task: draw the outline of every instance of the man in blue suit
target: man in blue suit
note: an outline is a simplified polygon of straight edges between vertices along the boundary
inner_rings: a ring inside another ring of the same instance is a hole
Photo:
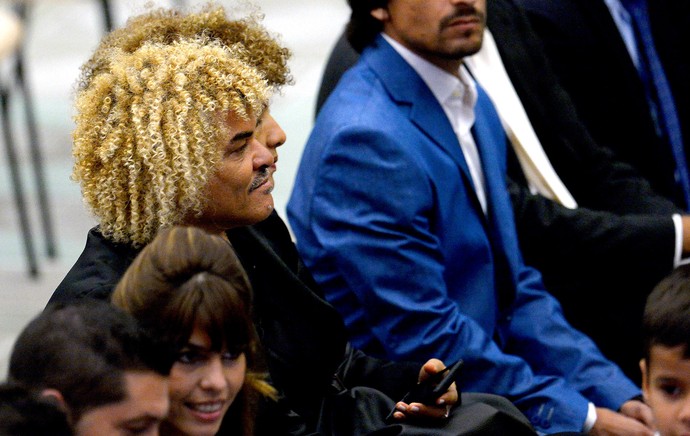
[[[329,298],[343,314],[355,344],[371,353],[391,358],[423,360],[436,354],[449,362],[464,359],[465,367],[461,382],[462,389],[497,393],[511,398],[541,432],[582,431],[594,434],[652,434],[649,408],[635,398],[640,392],[588,339],[565,322],[559,305],[545,290],[538,272],[523,265],[506,186],[506,139],[492,104],[462,65],[462,58],[480,49],[485,21],[485,0],[350,0],[352,16],[349,26],[350,42],[357,48],[366,47],[358,63],[346,73],[322,109],[304,153],[287,213],[302,255]]]

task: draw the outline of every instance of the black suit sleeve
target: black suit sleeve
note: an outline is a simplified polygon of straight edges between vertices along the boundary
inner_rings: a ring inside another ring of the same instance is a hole
[[[645,282],[655,283],[672,270],[675,239],[675,230],[670,216],[654,215],[623,215],[584,208],[569,209],[541,196],[532,194],[523,186],[511,180],[508,185],[515,213],[521,248],[527,262],[552,276],[556,271],[563,275],[589,275],[595,280],[601,274],[613,276],[637,276]]]
[[[657,281],[672,269],[676,234],[670,215],[681,212],[670,201],[655,193],[647,181],[630,166],[617,159],[610,150],[599,146],[592,138],[580,120],[572,102],[552,71],[539,40],[522,10],[512,0],[492,0],[488,5],[489,28],[494,36],[505,67],[547,155],[557,173],[578,202],[579,208],[570,210],[541,196],[530,193],[514,154],[509,155],[510,194],[513,203],[521,246],[527,262],[550,275],[588,275],[605,274],[610,276],[638,274],[648,283]]]

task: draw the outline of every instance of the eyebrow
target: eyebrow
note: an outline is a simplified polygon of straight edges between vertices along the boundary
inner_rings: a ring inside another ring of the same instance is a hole
[[[249,131],[239,132],[232,137],[231,142],[235,142],[241,140],[249,138],[254,134],[254,130],[247,130]]]
[[[679,383],[680,381],[679,377],[664,375],[662,375],[655,378],[655,382],[660,383]]]
[[[164,416],[158,416],[147,414],[146,415],[134,417],[123,422],[118,426],[121,428],[128,427],[133,425],[148,424],[162,421],[164,418]]]

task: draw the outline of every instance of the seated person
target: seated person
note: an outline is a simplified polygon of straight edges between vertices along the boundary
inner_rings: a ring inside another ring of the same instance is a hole
[[[46,397],[43,397],[16,383],[2,383],[0,387],[0,435],[5,436],[72,436],[73,432],[69,424],[66,413],[53,401]]]
[[[21,384],[37,394],[54,398],[66,409],[77,436],[99,436],[105,434],[120,434],[128,432],[144,435],[157,435],[159,426],[168,411],[168,376],[172,362],[172,356],[163,345],[144,333],[132,317],[104,302],[96,301],[85,301],[78,304],[63,306],[50,306],[30,322],[19,335],[10,356],[8,381]]]
[[[84,197],[100,222],[89,234],[85,251],[53,295],[50,301],[70,301],[86,297],[107,299],[141,248],[150,242],[161,229],[179,224],[200,227],[231,241],[251,281],[255,296],[255,322],[267,360],[271,381],[290,409],[296,412],[308,430],[325,434],[365,434],[374,430],[428,435],[432,424],[434,434],[458,434],[457,426],[493,425],[505,434],[535,434],[526,420],[505,398],[481,394],[464,394],[461,408],[451,408],[459,398],[454,386],[430,404],[396,402],[419,380],[443,369],[439,361],[396,363],[371,358],[349,346],[341,317],[325,300],[302,265],[283,221],[273,212],[272,187],[278,148],[285,140],[284,133],[267,112],[269,85],[277,87],[288,82],[287,53],[254,19],[229,20],[222,8],[211,8],[195,14],[160,10],[131,19],[126,26],[105,38],[83,70],[77,104],[74,178],[80,182]],[[391,423],[382,421],[385,416],[394,405],[398,408]]]
[[[259,369],[258,339],[251,317],[251,289],[248,279],[231,246],[226,240],[193,227],[172,227],[161,231],[153,241],[142,250],[120,281],[111,298],[113,304],[132,314],[149,332],[171,344],[177,357],[172,367],[169,387],[170,397],[170,412],[161,427],[161,432],[182,435],[204,435],[217,434],[223,422],[224,433],[236,435],[254,435],[255,407],[260,396],[276,397],[276,390],[264,380],[265,376]]]
[[[650,434],[651,410],[636,398],[641,392],[613,363],[605,358],[591,340],[568,324],[557,301],[545,289],[538,272],[523,262],[506,182],[507,152],[505,131],[487,95],[467,70],[463,61],[482,47],[486,14],[486,1],[351,0],[350,38],[365,48],[357,63],[344,74],[321,110],[305,148],[287,211],[299,251],[328,299],[343,315],[353,344],[375,356],[413,360],[436,355],[447,361],[464,360],[466,377],[460,381],[464,390],[485,391],[511,398],[540,432],[582,431],[597,435],[615,429],[615,434]]]
[[[568,322],[591,338],[607,358],[617,363],[628,377],[639,384],[639,361],[641,357],[640,324],[646,298],[653,287],[686,257],[690,255],[690,216],[684,215],[671,201],[652,191],[650,183],[603,145],[593,139],[550,65],[539,39],[522,9],[512,0],[493,0],[487,3],[487,27],[481,49],[465,61],[473,76],[487,92],[496,108],[510,141],[507,171],[509,191],[514,212],[520,247],[526,264],[540,270],[547,290],[558,299]],[[317,113],[345,71],[355,64],[359,56],[347,39],[347,32],[343,32],[331,53],[324,71],[316,108]],[[619,145],[629,147],[629,143],[619,137]]]
[[[644,399],[652,409],[658,431],[661,436],[670,436],[690,434],[690,316],[690,264],[678,268],[658,284],[648,298],[643,319],[643,343],[645,356],[640,363]]]

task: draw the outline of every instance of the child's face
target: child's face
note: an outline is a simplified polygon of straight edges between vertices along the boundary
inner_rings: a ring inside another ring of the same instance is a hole
[[[640,363],[642,374],[642,388],[645,400],[650,406],[654,414],[658,430],[662,436],[690,435],[690,359],[684,357],[685,351],[685,346],[668,347],[661,345],[653,345],[650,350],[649,361],[643,359]]]

